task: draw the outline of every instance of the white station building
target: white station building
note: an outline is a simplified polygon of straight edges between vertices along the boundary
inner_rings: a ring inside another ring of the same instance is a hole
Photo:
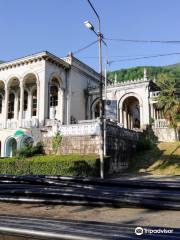
[[[32,129],[39,129],[57,124],[66,126],[72,124],[78,124],[80,121],[94,119],[98,117],[99,113],[99,74],[87,65],[77,59],[71,54],[65,58],[60,58],[48,52],[43,52],[32,55],[11,61],[0,63],[0,157],[13,156],[13,150],[19,149],[25,142],[34,137]],[[134,129],[143,128],[153,120],[156,125],[162,125],[166,128],[166,124],[161,111],[157,109],[155,97],[157,96],[158,90],[153,82],[148,80],[145,71],[143,79],[134,80],[122,83],[108,83],[107,88],[107,94],[106,117],[118,122],[126,128]]]

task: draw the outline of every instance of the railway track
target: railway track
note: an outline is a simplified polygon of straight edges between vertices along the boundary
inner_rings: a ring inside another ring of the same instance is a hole
[[[28,176],[0,175],[0,201],[37,203],[54,204],[69,204],[86,205],[101,206],[124,207],[141,207],[159,209],[165,209],[180,210],[180,182],[174,181],[169,182],[141,181],[134,181],[130,180],[122,181],[106,180],[86,178],[72,177],[44,176],[46,175]]]
[[[16,236],[18,240],[22,238],[25,239],[48,239],[79,240],[127,240],[135,240],[140,238],[148,240],[153,239],[159,240],[163,239],[174,240],[180,239],[180,230],[175,228],[171,229],[166,228],[166,230],[170,230],[174,232],[165,234],[163,233],[158,233],[158,235],[155,233],[148,234],[144,232],[143,237],[135,234],[135,230],[136,226],[130,225],[125,225],[113,223],[109,223],[90,221],[57,220],[48,219],[46,218],[23,217],[4,215],[0,215],[0,237],[3,236],[6,240],[5,236]],[[165,229],[164,228],[154,227],[150,227],[151,230]],[[148,229],[149,227],[145,228]]]

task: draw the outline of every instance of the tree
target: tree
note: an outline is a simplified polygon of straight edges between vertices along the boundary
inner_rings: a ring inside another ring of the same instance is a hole
[[[162,73],[158,75],[156,84],[160,87],[161,90],[159,95],[157,99],[158,103],[158,107],[163,109],[164,114],[165,118],[169,121],[170,125],[171,128],[172,126],[175,130],[176,134],[177,137],[177,129],[178,123],[180,120],[180,77],[171,73],[172,74]]]
[[[62,138],[62,136],[60,132],[58,132],[54,135],[56,136],[53,136],[52,141],[52,147],[55,154],[57,154],[58,150],[59,149]]]

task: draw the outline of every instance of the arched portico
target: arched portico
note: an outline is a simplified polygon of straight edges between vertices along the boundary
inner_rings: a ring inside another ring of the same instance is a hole
[[[5,145],[5,156],[8,157],[13,157],[15,153],[15,152],[17,149],[17,142],[15,138],[14,137],[10,137],[6,140]]]
[[[37,74],[33,73],[26,73],[23,78],[23,93],[24,91],[23,100],[23,118],[29,120],[33,118],[38,118],[39,112],[39,100],[38,102],[39,96],[39,80]]]
[[[56,74],[52,74],[50,78],[49,85],[49,105],[48,103],[49,108],[48,111],[49,115],[49,119],[55,120],[55,119],[63,123],[63,117],[64,99],[64,93],[63,82],[61,78]]]
[[[142,111],[142,100],[138,94],[134,93],[129,93],[122,96],[122,97],[119,101],[119,122],[123,124],[125,128],[133,129],[134,128],[141,128],[142,124],[143,126]]]

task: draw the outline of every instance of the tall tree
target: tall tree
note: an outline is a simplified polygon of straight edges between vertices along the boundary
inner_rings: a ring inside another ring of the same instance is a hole
[[[176,132],[176,137],[177,135],[177,131],[178,123],[180,120],[180,77],[176,75],[170,74],[162,73],[158,75],[156,84],[161,88],[160,94],[157,99],[158,101],[158,106],[163,109],[165,118],[169,121],[170,125],[170,126],[174,128]]]

